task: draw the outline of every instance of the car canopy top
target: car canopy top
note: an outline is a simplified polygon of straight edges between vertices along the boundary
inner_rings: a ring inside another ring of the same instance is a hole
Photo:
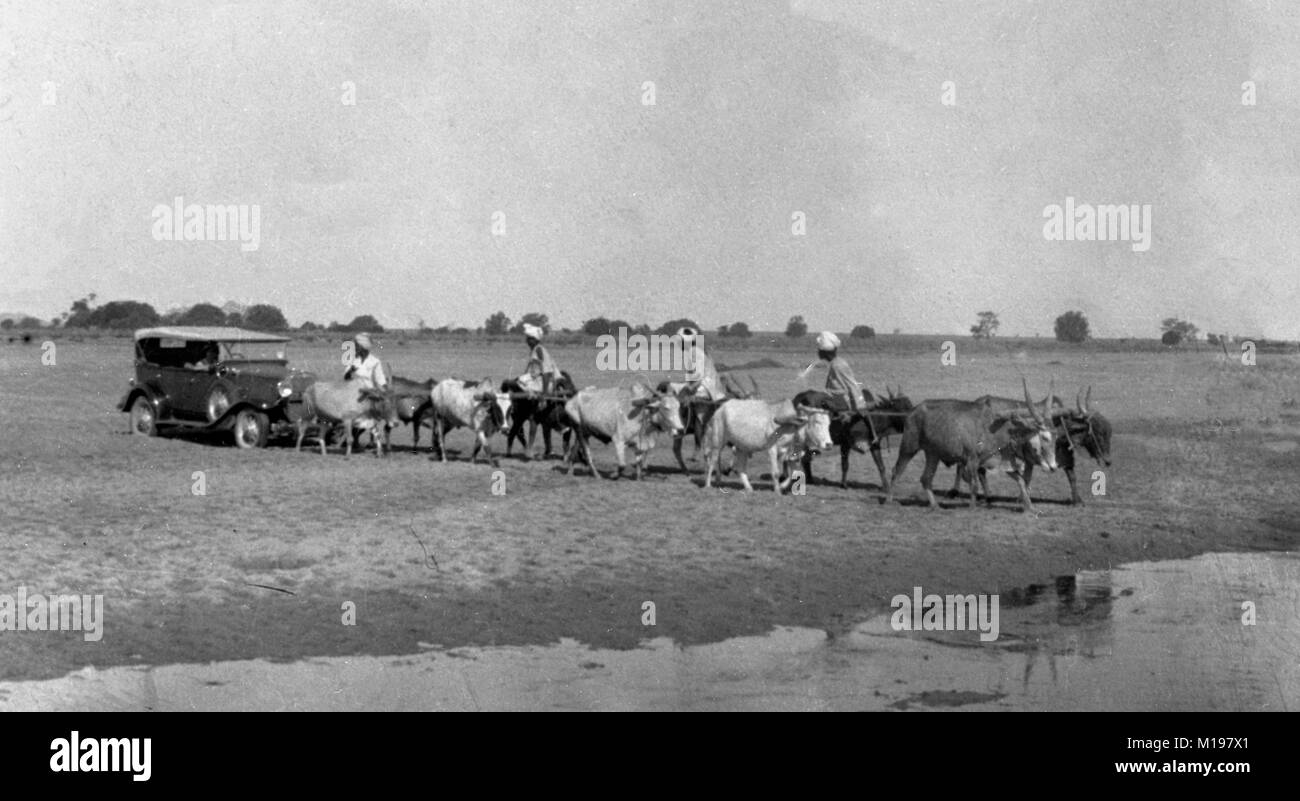
[[[136,341],[155,338],[194,341],[244,342],[274,343],[291,341],[289,337],[247,330],[235,327],[205,327],[171,326],[141,329],[135,332],[134,337]]]

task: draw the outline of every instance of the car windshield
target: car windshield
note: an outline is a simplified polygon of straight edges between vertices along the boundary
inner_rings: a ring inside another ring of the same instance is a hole
[[[220,342],[220,352],[222,361],[238,360],[261,361],[286,361],[286,343],[280,342]]]

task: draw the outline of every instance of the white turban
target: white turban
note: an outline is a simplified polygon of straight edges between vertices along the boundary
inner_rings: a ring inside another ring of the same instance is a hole
[[[681,339],[684,344],[688,344],[692,342],[697,335],[697,330],[688,326],[679,328],[676,333]]]
[[[526,337],[541,340],[544,332],[542,328],[533,324],[525,323],[523,326],[523,331]]]
[[[356,345],[367,350],[371,350],[373,349],[370,337],[369,337],[368,333],[358,333],[353,338]]]
[[[841,342],[837,335],[829,331],[823,331],[816,337],[816,343],[819,350],[828,351],[836,350],[840,347]]]

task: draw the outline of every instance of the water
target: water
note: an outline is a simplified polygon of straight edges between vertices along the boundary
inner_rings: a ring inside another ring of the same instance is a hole
[[[592,650],[576,642],[521,648],[467,648],[397,657],[326,658],[287,664],[254,661],[81,671],[53,681],[0,683],[0,709],[305,710],[389,709],[710,710],[779,709],[783,710],[982,709],[1027,710],[1292,710],[1300,708],[1300,553],[1211,554],[1188,560],[1134,564],[1115,569],[1060,577],[1001,596],[1000,639],[981,645],[977,632],[894,632],[886,614],[867,620],[834,640],[821,630],[780,628],[767,635],[683,648],[661,638],[632,651]],[[1242,625],[1244,600],[1255,604],[1256,625]]]

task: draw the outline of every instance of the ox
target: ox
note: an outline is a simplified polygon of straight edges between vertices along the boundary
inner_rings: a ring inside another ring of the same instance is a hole
[[[1083,499],[1078,490],[1075,468],[1076,451],[1080,446],[1096,461],[1107,467],[1111,465],[1110,455],[1111,425],[1104,416],[1090,409],[1091,386],[1085,398],[1081,389],[1076,395],[1076,410],[1059,409],[1053,411],[1053,422],[1057,431],[1055,456],[1058,466],[1064,470],[1071,490],[1071,504],[1082,505]],[[1016,399],[990,396],[984,396],[976,402],[988,401],[997,411],[1025,410],[1024,402]],[[964,475],[960,469],[948,497],[956,497]],[[1032,477],[1033,464],[1027,464],[1024,479],[1027,488]],[[1051,400],[1054,405],[1061,406],[1060,399],[1053,396]]]
[[[497,466],[498,462],[491,450],[488,438],[508,425],[511,411],[511,400],[508,394],[495,392],[487,381],[472,382],[449,378],[435,384],[430,392],[430,400],[434,415],[433,429],[442,462],[446,462],[445,436],[447,431],[464,426],[475,433],[475,445],[471,453],[471,463],[475,463],[479,450],[483,450],[492,465]]]
[[[762,451],[767,453],[774,491],[779,494],[789,482],[781,479],[783,465],[807,451],[815,454],[831,446],[830,429],[830,413],[824,408],[830,397],[819,391],[805,391],[788,401],[770,402],[759,399],[742,399],[730,400],[718,408],[710,421],[704,437],[707,463],[704,488],[710,487],[713,472],[717,468],[722,449],[731,444],[735,451],[733,469],[739,472],[744,489],[753,492],[746,471],[749,455]]]
[[[658,392],[673,394],[678,397],[684,431],[673,438],[673,454],[682,472],[687,472],[687,467],[682,455],[683,441],[688,434],[693,437],[695,454],[692,459],[698,455],[707,426],[718,406],[733,398],[744,399],[756,398],[759,394],[759,388],[753,377],[749,376],[751,390],[744,390],[739,382],[726,373],[722,373],[721,380],[727,395],[715,402],[698,396],[688,390],[685,382],[662,381],[657,388]]]
[[[351,455],[354,438],[349,434],[357,428],[369,428],[375,440],[377,457],[382,455],[384,445],[383,428],[392,426],[397,421],[391,393],[365,387],[361,381],[353,379],[342,381],[317,381],[307,387],[302,394],[303,411],[297,422],[298,435],[295,449],[300,451],[308,428],[313,425],[322,427],[319,438],[322,456],[326,453],[327,428],[343,424],[347,455]]]
[[[882,488],[888,489],[890,482],[881,451],[881,443],[886,436],[903,433],[906,419],[915,406],[906,395],[902,394],[900,386],[900,393],[896,395],[891,389],[886,399],[875,398],[875,404],[868,412],[855,414],[840,414],[832,417],[830,433],[832,442],[840,446],[841,488],[847,488],[847,477],[849,466],[849,455],[851,450],[862,452],[861,445],[866,444],[879,472]],[[805,453],[802,466],[808,482],[812,484],[811,453]],[[868,401],[874,400],[869,396]]]
[[[506,456],[510,455],[513,443],[517,439],[525,450],[524,459],[530,459],[534,453],[537,429],[541,427],[544,445],[543,459],[551,457],[552,451],[552,432],[562,432],[564,452],[568,452],[571,436],[570,425],[563,403],[577,392],[569,373],[561,371],[561,375],[551,388],[556,397],[541,397],[525,391],[516,378],[501,383],[501,391],[510,394],[512,399],[512,424],[507,434]],[[528,424],[528,437],[525,443],[524,425]]]
[[[436,383],[433,378],[421,383],[397,376],[393,376],[390,385],[394,397],[396,414],[400,423],[410,423],[413,429],[413,447],[417,449],[421,424],[427,419],[432,433],[433,425],[433,412],[430,394]],[[431,448],[433,437],[430,433]]]
[[[599,475],[594,465],[588,440],[593,437],[603,443],[613,443],[618,464],[617,471],[610,477],[616,480],[621,477],[626,467],[625,448],[632,444],[636,479],[641,478],[646,456],[655,443],[655,432],[664,432],[674,437],[683,430],[678,399],[673,395],[656,393],[647,386],[636,385],[629,388],[621,387],[598,389],[594,387],[585,388],[565,403],[565,411],[575,429],[574,443],[566,456],[568,471],[572,476],[577,451],[582,451],[594,477]]]
[[[957,465],[968,477],[978,475],[988,501],[986,470],[998,464],[1017,480],[1023,511],[1032,511],[1032,506],[1024,479],[1026,465],[1043,465],[1050,471],[1056,468],[1054,439],[1047,403],[1039,415],[1024,381],[1024,405],[1014,410],[998,412],[989,401],[927,400],[916,407],[907,419],[899,448],[899,454],[883,504],[892,499],[897,480],[915,454],[924,450],[926,463],[921,480],[931,508],[939,508],[932,490],[933,477],[940,463],[946,466]],[[972,509],[976,503],[976,493],[972,492],[970,502]],[[1027,421],[1021,414],[1026,411],[1030,414]]]

